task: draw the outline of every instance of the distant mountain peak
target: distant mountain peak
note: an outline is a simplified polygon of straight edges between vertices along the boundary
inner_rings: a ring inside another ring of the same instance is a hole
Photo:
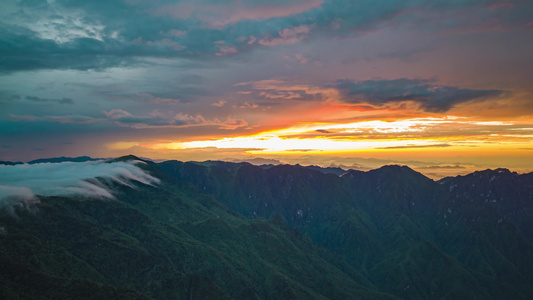
[[[512,172],[508,169],[504,168],[499,168],[495,169],[488,169],[480,171],[475,171],[474,173],[470,174],[475,177],[478,176],[488,176],[507,175],[517,175],[517,173],[516,172]]]
[[[46,158],[39,159],[33,160],[28,162],[28,164],[47,163],[52,163],[71,162],[82,162],[93,161],[102,160],[98,158],[92,158],[88,156],[70,157],[60,156],[62,157]]]
[[[257,157],[258,158],[239,159],[229,160],[229,159],[225,161],[237,163],[244,162],[245,162],[249,163],[253,165],[277,165],[284,164],[280,161],[275,159],[268,159]]]
[[[127,155],[112,159],[107,162],[119,162],[136,161],[141,161],[147,163],[151,162],[151,161],[143,159],[140,158],[134,155],[130,154],[131,155]]]
[[[388,164],[390,165],[384,165],[374,170],[408,170],[415,171],[406,165]]]
[[[375,178],[380,178],[388,180],[398,180],[402,181],[407,180],[432,180],[421,173],[414,170],[407,166],[403,165],[384,165],[379,168],[367,171],[366,174],[370,175]]]
[[[373,170],[367,171],[370,172],[386,174],[392,174],[401,173],[405,174],[409,173],[421,175],[425,177],[425,176],[418,172],[405,165],[398,165],[393,164],[389,165],[385,165]]]
[[[492,181],[498,178],[509,178],[511,179],[520,176],[517,172],[513,172],[508,169],[504,168],[499,168],[495,169],[488,169],[474,172],[469,174],[463,175],[459,175],[451,177],[445,177],[438,181],[439,183],[443,184],[463,179],[463,178],[473,180],[484,180],[482,181],[488,180]]]

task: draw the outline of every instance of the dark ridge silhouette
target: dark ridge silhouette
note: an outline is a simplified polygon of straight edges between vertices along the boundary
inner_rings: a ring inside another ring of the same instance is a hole
[[[105,201],[83,197],[39,197],[40,203],[31,211],[18,206],[0,211],[0,298],[80,298],[181,299],[511,299],[532,299],[533,293],[533,173],[520,175],[505,169],[479,171],[465,176],[448,177],[436,182],[405,166],[390,165],[366,172],[351,170],[339,176],[325,168],[313,168],[296,165],[256,166],[248,163],[167,161],[156,163],[129,155],[109,161],[144,161],[136,165],[162,180],[156,187],[139,184],[133,186],[113,185],[116,200]]]

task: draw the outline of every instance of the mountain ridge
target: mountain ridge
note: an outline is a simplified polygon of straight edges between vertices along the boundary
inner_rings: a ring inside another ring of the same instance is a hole
[[[180,299],[209,297],[216,298],[347,298],[357,296],[363,299],[417,299],[440,298],[500,299],[506,297],[529,299],[533,294],[533,228],[533,173],[519,175],[504,169],[488,170],[435,181],[405,166],[386,166],[365,172],[353,170],[341,176],[298,165],[256,166],[248,163],[167,161],[156,163],[130,155],[107,162],[139,161],[138,167],[161,180],[161,184],[124,186],[117,182],[110,185],[116,197],[112,202],[82,197],[41,197],[36,214],[16,206],[17,218],[0,209],[0,258],[20,262],[10,267],[17,272],[30,272],[35,279],[49,276],[72,286],[74,290],[58,290],[57,285],[49,285],[42,295],[67,295],[76,292],[75,280],[82,280],[85,287],[95,284],[104,288],[100,291],[149,298]],[[29,296],[20,290],[23,283],[16,278],[0,276],[0,284],[9,295]],[[83,278],[73,268],[83,270]]]
[[[298,166],[282,165],[266,169],[253,166],[215,166],[190,169],[188,163],[183,163],[172,172],[172,176],[186,178],[198,187],[217,198],[248,218],[262,217],[269,218],[279,215],[290,225],[309,235],[317,243],[345,258],[373,282],[381,282],[383,289],[398,296],[403,290],[398,286],[393,288],[380,278],[390,276],[394,269],[387,269],[407,259],[402,253],[416,253],[421,242],[436,246],[430,248],[439,250],[441,257],[452,257],[458,273],[474,274],[468,282],[479,288],[486,285],[487,275],[480,273],[478,268],[469,257],[481,250],[493,257],[504,250],[505,246],[490,247],[483,250],[477,248],[476,244],[464,243],[463,255],[455,249],[463,244],[448,245],[449,239],[476,238],[476,229],[499,223],[509,227],[494,230],[501,233],[496,234],[484,232],[486,236],[510,234],[526,249],[531,250],[531,238],[522,231],[531,223],[525,216],[529,216],[532,210],[533,198],[527,193],[520,194],[527,208],[518,221],[504,219],[503,211],[495,211],[491,206],[463,205],[453,199],[471,199],[462,194],[458,194],[444,184],[435,181],[405,166],[388,166],[368,171],[351,171],[340,177],[332,176]],[[511,269],[505,271],[520,277],[526,270],[517,266],[532,265],[533,259],[528,253],[525,261],[517,261],[508,256],[513,263]],[[508,289],[487,291],[485,286],[481,294],[469,298],[497,298],[506,293],[515,293]],[[452,276],[447,279],[457,286],[456,296],[467,292],[467,287],[454,280]],[[414,291],[413,298],[429,298],[435,290],[423,292]],[[461,181],[471,178],[479,178],[482,171],[470,176],[458,176],[451,179]],[[493,266],[489,277],[504,271],[498,267]],[[462,222],[471,217],[482,217],[471,224]],[[517,213],[523,208],[507,207],[510,211],[505,213]],[[504,175],[512,173],[499,169],[494,172]],[[422,268],[423,262],[419,266],[411,264],[409,269]],[[379,261],[384,257],[390,257],[385,264]],[[394,241],[395,246],[391,249],[388,241]],[[474,235],[467,232],[474,225]],[[523,188],[529,191],[528,184],[522,183]],[[484,259],[484,263],[492,264],[491,260]],[[522,174],[523,178],[529,178],[530,174]],[[456,227],[462,234],[456,235]],[[492,278],[492,286],[498,279]],[[509,188],[515,183],[507,182]],[[429,286],[436,282],[427,282]],[[507,286],[513,281],[506,281]],[[458,215],[460,209],[465,210]]]

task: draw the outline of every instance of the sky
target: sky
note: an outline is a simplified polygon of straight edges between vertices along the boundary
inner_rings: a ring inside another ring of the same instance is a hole
[[[445,0],[424,1],[386,0],[289,0],[103,1],[5,1],[0,2],[0,160],[23,161],[46,157],[69,156],[115,157],[128,154],[157,159],[198,160],[254,160],[367,169],[390,163],[406,164],[433,178],[466,173],[473,170],[502,167],[521,172],[533,172],[533,1]]]

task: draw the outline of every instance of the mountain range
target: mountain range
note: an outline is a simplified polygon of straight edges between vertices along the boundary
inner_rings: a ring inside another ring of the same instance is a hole
[[[124,184],[100,180],[100,185],[114,192],[114,199],[103,199],[82,195],[38,196],[38,203],[0,209],[0,298],[9,299],[79,298],[154,299],[533,299],[533,174],[518,174],[505,169],[479,171],[465,176],[450,177],[435,181],[405,166],[390,165],[366,172],[354,170],[343,172],[334,168],[307,167],[296,165],[254,165],[244,162],[191,162],[169,161],[157,163],[131,156],[111,160],[107,163],[134,161],[144,171],[160,180],[159,184]],[[63,158],[46,162],[74,160]],[[93,161],[85,157],[80,164]]]

